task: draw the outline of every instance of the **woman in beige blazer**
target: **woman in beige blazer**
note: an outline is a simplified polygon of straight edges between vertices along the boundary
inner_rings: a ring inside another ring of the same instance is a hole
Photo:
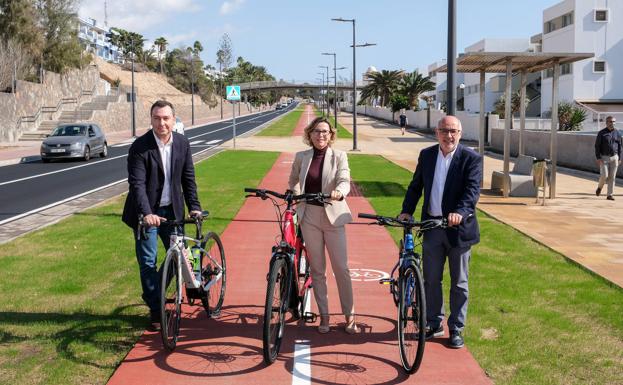
[[[304,143],[311,145],[310,149],[297,153],[293,163],[289,180],[289,187],[295,194],[320,192],[331,194],[331,204],[305,203],[298,205],[297,211],[310,262],[314,294],[321,318],[318,331],[323,334],[330,331],[330,323],[327,291],[325,246],[328,251],[338,288],[342,311],[346,319],[345,331],[351,335],[359,331],[355,323],[352,286],[347,257],[347,245],[344,225],[352,221],[352,216],[345,199],[350,190],[350,172],[346,153],[330,148],[336,137],[336,131],[326,118],[315,118],[304,131]]]

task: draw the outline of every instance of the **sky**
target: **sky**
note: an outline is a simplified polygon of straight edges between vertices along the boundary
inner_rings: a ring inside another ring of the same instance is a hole
[[[225,32],[231,37],[234,61],[239,56],[256,65],[264,65],[275,78],[290,81],[318,82],[326,64],[333,69],[333,56],[321,56],[322,52],[337,53],[337,67],[348,67],[338,73],[338,80],[352,79],[352,23],[330,21],[333,18],[356,19],[356,44],[373,43],[377,46],[357,48],[356,57],[357,79],[370,65],[379,70],[419,70],[426,73],[428,65],[447,58],[447,18],[448,2],[443,0],[410,0],[384,1],[350,0],[277,1],[271,0],[107,0],[108,27],[117,27],[142,34],[148,40],[144,48],[149,48],[157,37],[164,36],[170,43],[169,49],[190,45],[199,40],[205,49],[201,56],[204,62],[218,67],[215,61],[220,39]],[[562,0],[457,0],[457,24],[456,31],[457,53],[463,52],[466,47],[485,38],[528,38],[542,31],[542,11]],[[104,0],[80,0],[79,15],[84,18],[94,18],[102,26],[104,21]]]

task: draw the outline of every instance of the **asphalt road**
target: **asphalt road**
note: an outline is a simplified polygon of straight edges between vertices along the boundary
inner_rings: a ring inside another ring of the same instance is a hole
[[[127,153],[131,142],[109,146],[108,158],[95,157],[88,161],[57,161],[45,164],[39,161],[0,167],[0,225],[70,200],[113,184],[125,181],[127,177]],[[186,130],[185,135],[190,141],[193,154],[212,150],[233,137],[233,127],[231,119]],[[268,111],[252,115],[236,118],[236,136],[239,136],[293,109],[297,105],[293,104],[286,109],[275,111]]]

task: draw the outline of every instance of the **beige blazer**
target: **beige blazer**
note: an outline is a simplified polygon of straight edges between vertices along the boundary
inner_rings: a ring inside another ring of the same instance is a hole
[[[346,153],[329,147],[325,155],[322,172],[322,192],[329,194],[334,190],[340,191],[345,198],[350,191],[350,170]],[[313,148],[297,153],[294,160],[289,178],[289,188],[296,194],[304,193],[305,182],[313,155]],[[352,221],[352,216],[345,199],[338,201],[332,201],[330,205],[325,205],[325,210],[330,223],[334,226],[342,226]],[[302,220],[306,204],[302,203],[297,206],[297,214]]]

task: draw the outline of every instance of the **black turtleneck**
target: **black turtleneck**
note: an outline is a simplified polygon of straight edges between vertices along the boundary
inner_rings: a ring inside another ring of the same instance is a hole
[[[328,146],[321,150],[314,147],[313,157],[309,168],[305,182],[305,193],[317,193],[322,192],[322,173],[325,155],[327,150]]]

